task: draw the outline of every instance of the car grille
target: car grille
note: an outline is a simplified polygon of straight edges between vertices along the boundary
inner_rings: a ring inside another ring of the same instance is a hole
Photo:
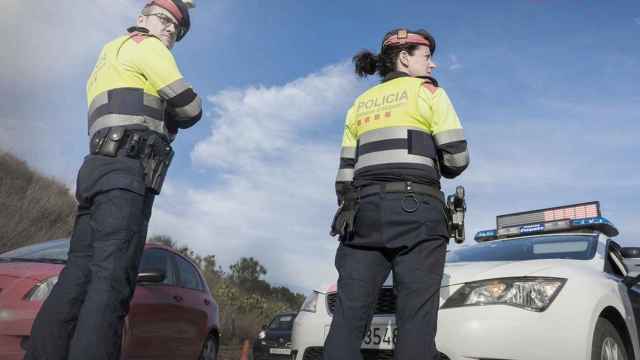
[[[264,339],[267,341],[264,341],[264,345],[268,347],[283,348],[291,348],[291,343],[289,339]]]
[[[387,314],[395,314],[396,308],[396,296],[394,292],[392,287],[383,287],[380,291],[378,297],[375,313],[376,315]],[[334,292],[327,295],[327,304],[330,314],[333,314],[335,309],[337,298],[337,293]]]
[[[393,351],[391,350],[362,349],[361,351],[364,360],[389,360],[393,359]],[[322,360],[323,348],[321,347],[308,347],[304,353],[303,360]],[[440,353],[440,360],[449,360],[449,358],[444,354]]]

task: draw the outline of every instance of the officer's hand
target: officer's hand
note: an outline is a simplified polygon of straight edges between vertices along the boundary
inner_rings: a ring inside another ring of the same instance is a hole
[[[178,133],[178,129],[177,122],[175,119],[175,115],[170,107],[166,107],[168,108],[165,110],[164,119],[165,125],[169,133],[174,135]]]
[[[333,220],[330,233],[331,236],[340,235],[338,236],[343,237],[352,233],[354,229],[354,225],[355,217],[357,211],[357,207],[355,202],[347,201],[341,204],[336,213]]]

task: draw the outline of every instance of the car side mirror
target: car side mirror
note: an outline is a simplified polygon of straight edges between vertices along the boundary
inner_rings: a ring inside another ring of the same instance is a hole
[[[638,275],[634,277],[628,276],[623,280],[623,283],[629,288],[631,288],[638,284],[640,281],[640,275]]]
[[[162,270],[152,269],[151,270],[139,273],[137,277],[137,282],[140,283],[160,283],[164,281],[166,277],[166,272]]]
[[[624,258],[625,265],[626,265],[629,271],[629,275],[633,276],[640,275],[640,247],[625,247],[621,249],[621,254]]]
[[[625,247],[621,249],[621,253],[622,255],[625,259],[636,258],[640,259],[640,247]]]

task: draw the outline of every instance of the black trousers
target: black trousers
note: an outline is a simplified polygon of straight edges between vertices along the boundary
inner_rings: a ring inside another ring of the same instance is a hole
[[[154,195],[145,189],[142,166],[138,160],[123,157],[113,158],[91,155],[86,158],[78,175],[77,188],[78,212],[71,240],[68,261],[60,275],[59,280],[40,310],[33,325],[30,347],[25,360],[75,360],[84,359],[118,360],[120,356],[123,321],[129,311],[129,304],[135,289],[139,263],[143,252]]]
[[[392,270],[394,289],[397,295],[396,314],[396,325],[398,329],[398,340],[394,353],[394,360],[435,360],[440,358],[435,345],[439,291],[443,273],[448,235],[443,203],[426,195],[409,196],[405,194],[392,193],[376,195],[361,200],[355,222],[353,239],[340,244],[336,254],[335,263],[339,276],[337,287],[337,301],[330,330],[324,348],[324,360],[355,360],[362,359],[360,347],[374,313],[379,290]]]

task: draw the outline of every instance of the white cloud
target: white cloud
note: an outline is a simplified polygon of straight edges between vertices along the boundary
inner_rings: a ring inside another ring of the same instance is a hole
[[[328,125],[328,121],[344,115],[340,112],[347,108],[355,95],[358,84],[347,63],[327,67],[318,73],[311,74],[280,87],[253,86],[246,89],[224,91],[208,98],[215,108],[214,126],[210,137],[197,145],[191,157],[196,164],[210,167],[218,166],[233,172],[250,167],[257,162],[268,160],[280,161],[291,153],[291,144],[302,144],[300,137],[304,131]]]
[[[169,234],[204,254],[214,253],[225,267],[243,256],[254,256],[267,266],[269,281],[309,289],[334,278],[333,259],[336,243],[327,233],[335,203],[332,183],[337,164],[338,139],[329,140],[318,133],[338,133],[344,112],[357,93],[367,84],[356,82],[347,63],[336,65],[284,85],[271,87],[253,86],[243,90],[228,90],[209,97],[214,107],[211,135],[197,145],[191,155],[195,164],[222,174],[222,181],[197,189],[184,178],[185,183],[171,183],[159,200],[152,221],[152,232]],[[493,227],[497,214],[600,199],[607,215],[630,234],[638,234],[629,228],[628,203],[617,198],[611,187],[625,191],[640,186],[639,172],[626,170],[624,161],[609,161],[616,153],[629,154],[635,143],[632,134],[637,133],[629,118],[634,116],[633,109],[624,110],[619,106],[572,104],[544,100],[540,104],[550,112],[540,117],[519,116],[501,122],[496,120],[494,114],[474,114],[493,120],[485,123],[474,121],[465,125],[471,146],[472,166],[461,178],[443,182],[448,193],[457,185],[462,184],[467,187],[469,204],[467,234],[470,245],[475,231]],[[602,129],[598,119],[606,114],[615,117],[617,121]],[[627,176],[611,176],[625,169]]]
[[[621,230],[621,242],[629,244],[637,239],[639,234],[632,215],[637,213],[638,206],[631,195],[640,185],[640,174],[634,160],[638,147],[635,137],[639,130],[637,110],[630,104],[613,104],[609,103],[579,104],[544,99],[540,104],[549,114],[535,117],[520,115],[512,119],[495,119],[485,122],[472,122],[465,130],[471,146],[471,167],[460,177],[449,184],[464,184],[469,198],[467,235],[472,236],[475,231],[495,227],[495,216],[501,214],[596,200],[601,202],[604,215],[614,222]],[[477,114],[481,119],[483,114]]]
[[[459,61],[457,55],[453,54],[450,54],[449,57],[449,65],[448,69],[451,71],[455,71],[460,69],[464,67],[463,66]]]
[[[82,154],[86,153],[86,103],[84,91],[86,78],[91,71],[101,47],[110,39],[125,32],[126,27],[134,23],[136,15],[145,2],[130,0],[57,1],[29,1],[9,0],[3,2],[3,10],[0,14],[0,37],[3,41],[3,50],[0,59],[0,120],[0,147],[13,153],[45,173],[61,178],[67,185],[72,183],[80,163]]]
[[[16,136],[18,129],[19,123],[13,119],[9,118],[0,118],[0,123],[5,125],[2,126],[2,131],[0,131],[0,150],[8,150],[9,148],[8,144],[10,144]]]
[[[121,33],[127,26],[132,25],[138,10],[142,3],[130,0],[100,0],[75,2],[69,1],[31,1],[9,0],[3,2],[3,10],[0,16],[0,30],[4,39],[3,43],[5,47],[1,61],[0,74],[3,80],[23,81],[25,76],[39,80],[62,77],[66,74],[78,72],[88,59],[95,59],[99,48],[108,39]]]
[[[211,136],[196,145],[191,157],[195,164],[224,174],[223,181],[197,190],[187,183],[171,183],[158,200],[150,232],[170,234],[204,254],[214,254],[225,267],[243,256],[254,256],[267,267],[269,281],[310,289],[334,277],[333,262],[336,240],[328,236],[330,220],[336,207],[333,183],[338,164],[339,139],[318,135],[327,132],[338,133],[347,108],[365,84],[356,80],[349,63],[341,63],[280,86],[252,86],[242,90],[226,90],[208,98],[215,108]]]

